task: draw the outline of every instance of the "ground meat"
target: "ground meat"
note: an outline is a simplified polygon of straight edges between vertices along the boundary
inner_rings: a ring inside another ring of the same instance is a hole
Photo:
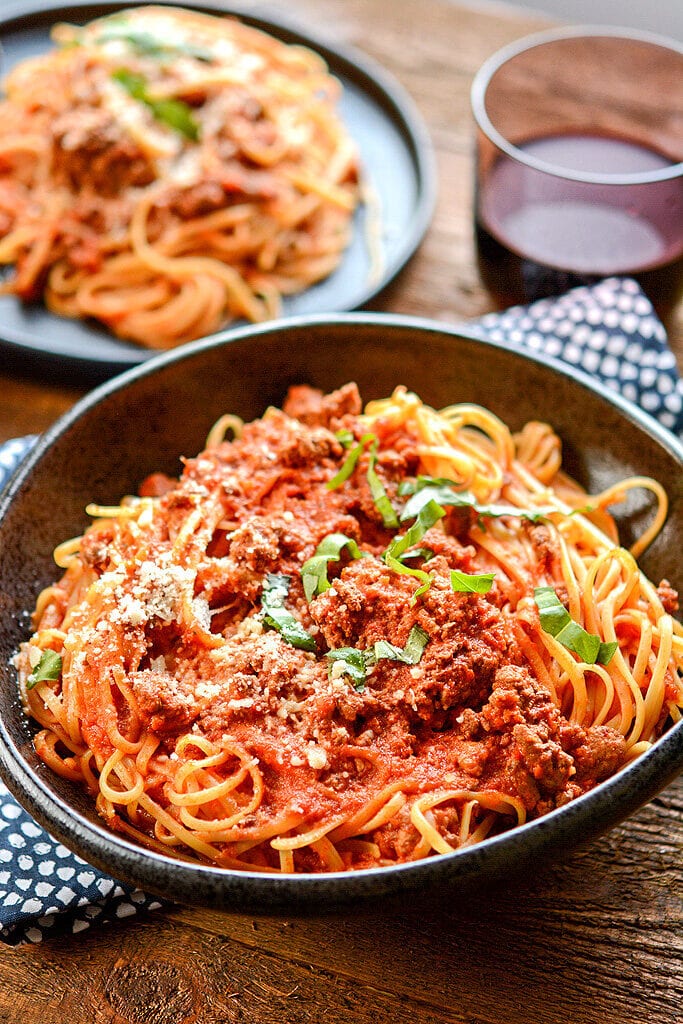
[[[75,107],[56,118],[51,127],[54,142],[53,153],[54,172],[72,189],[77,190],[87,187],[104,196],[114,196],[131,187],[140,187],[151,183],[155,177],[155,171],[147,156],[136,143],[103,107]]]
[[[161,735],[172,735],[187,730],[198,714],[199,705],[189,680],[180,679],[166,671],[148,669],[132,673],[130,678],[138,712],[149,728]]]
[[[357,386],[351,383],[326,395],[316,389],[303,385],[290,388],[283,410],[289,415],[310,426],[323,426],[335,431],[340,420],[345,416],[358,416],[361,411],[361,401]]]
[[[557,532],[550,529],[545,523],[530,523],[527,528],[529,537],[536,552],[538,560],[537,571],[539,575],[545,574],[552,578],[561,578],[561,573],[555,570],[559,564],[560,554],[560,549]]]
[[[542,793],[559,791],[563,789],[571,776],[573,767],[572,757],[563,751],[561,744],[551,738],[550,726],[545,721],[533,726],[522,723],[514,726],[512,734],[516,748],[526,769],[530,772]]]
[[[105,571],[109,563],[110,550],[109,545],[112,539],[114,531],[111,523],[101,523],[83,535],[79,548],[80,556],[84,563],[100,574]]]
[[[679,607],[678,593],[665,578],[663,579],[657,588],[657,593],[661,601],[665,611],[671,615],[678,611]]]
[[[576,773],[576,781],[584,788],[588,788],[614,773],[625,763],[627,752],[625,739],[618,731],[605,726],[593,726],[584,729],[572,723],[566,723],[561,730],[563,746],[572,756]]]

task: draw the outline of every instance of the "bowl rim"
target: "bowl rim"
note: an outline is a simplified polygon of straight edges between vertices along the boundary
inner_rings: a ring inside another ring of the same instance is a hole
[[[371,326],[412,330],[429,334],[439,334],[481,343],[485,348],[517,355],[523,360],[540,365],[570,379],[586,390],[600,397],[660,444],[683,464],[683,442],[647,412],[580,368],[545,353],[527,350],[511,343],[494,340],[488,336],[486,327],[466,322],[446,323],[433,318],[396,313],[369,311],[350,311],[335,313],[302,314],[277,318],[260,323],[228,327],[217,333],[156,354],[147,360],[123,371],[91,389],[41,434],[0,493],[0,523],[11,498],[46,450],[82,416],[104,399],[144,377],[151,375],[173,363],[190,360],[202,352],[261,335],[299,331],[303,328]]]
[[[343,900],[359,895],[380,894],[461,876],[477,876],[487,871],[507,850],[511,862],[536,857],[549,849],[560,851],[576,831],[576,817],[586,830],[579,845],[618,823],[650,799],[683,769],[683,720],[672,727],[641,756],[598,785],[562,807],[466,849],[415,862],[343,872],[276,874],[222,868],[168,857],[138,845],[76,811],[51,790],[46,778],[29,766],[0,719],[0,772],[13,795],[57,838],[88,861],[117,877],[117,871],[145,890],[168,896],[190,902],[204,903],[209,897],[228,907],[254,901],[265,909],[281,901],[291,907],[294,903]],[[607,402],[658,443],[683,466],[683,445],[651,416],[581,371],[545,354],[528,352],[487,339],[481,329],[469,324],[447,324],[432,319],[396,314],[358,312],[295,317],[232,329],[161,354],[121,374],[89,392],[47,430],[19,466],[0,497],[0,528],[9,508],[36,467],[55,442],[102,401],[166,367],[199,357],[206,351],[265,334],[279,334],[311,328],[368,326],[435,334],[477,342],[494,351],[502,350],[568,378]]]

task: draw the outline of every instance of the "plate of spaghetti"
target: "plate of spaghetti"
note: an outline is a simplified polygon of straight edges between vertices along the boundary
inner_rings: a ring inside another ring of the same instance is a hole
[[[1,657],[0,762],[8,783],[39,820],[94,864],[150,890],[201,903],[330,900],[441,881],[466,882],[554,855],[609,828],[663,787],[683,766],[683,628],[676,614],[682,576],[681,446],[660,427],[580,376],[428,322],[368,313],[247,327],[164,355],[92,393],[46,436],[15,479],[0,511],[0,586],[7,595]],[[153,425],[142,442],[137,425],[142,415]]]
[[[294,28],[210,2],[192,9],[161,4],[130,8],[125,3],[10,6],[0,16],[4,56],[0,127],[0,314],[3,345],[36,360],[65,362],[102,377],[142,361],[152,352],[213,334],[232,323],[265,321],[283,315],[353,309],[368,302],[397,274],[419,243],[430,218],[434,194],[431,147],[422,121],[400,86],[360,55],[338,50]]]

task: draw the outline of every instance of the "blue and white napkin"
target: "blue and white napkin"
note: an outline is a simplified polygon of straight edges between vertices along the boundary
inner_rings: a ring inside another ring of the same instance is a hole
[[[680,436],[683,432],[683,386],[663,328],[650,303],[634,280],[613,278],[592,286],[577,288],[560,297],[540,300],[530,305],[488,315],[468,326],[477,328],[481,336],[520,350],[544,353],[582,370],[646,411],[668,429]],[[94,923],[109,922],[163,906],[162,902],[106,876],[75,855],[41,828],[0,784],[0,938],[7,943],[38,942],[47,937],[85,930]],[[0,448],[0,489],[35,441],[34,437],[12,439]]]

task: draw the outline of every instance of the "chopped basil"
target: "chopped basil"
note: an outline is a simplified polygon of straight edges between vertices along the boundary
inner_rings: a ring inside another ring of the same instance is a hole
[[[435,553],[432,549],[425,547],[417,547],[403,553],[398,560],[403,564],[407,561],[420,558],[426,562],[435,557]]]
[[[97,37],[95,42],[99,44],[115,41],[122,41],[139,53],[143,55],[161,58],[177,55],[192,57],[203,62],[212,62],[214,57],[210,50],[185,42],[175,42],[163,41],[157,38],[150,33],[131,29],[122,24],[119,28],[110,27],[102,34]]]
[[[454,592],[486,594],[490,591],[496,573],[475,574],[468,574],[457,569],[451,571],[450,576],[451,586]]]
[[[395,660],[410,665],[416,665],[420,660],[423,652],[428,642],[430,636],[417,624],[412,627],[404,648],[400,648],[385,640],[377,641],[373,646],[372,650],[375,662],[381,659]]]
[[[412,627],[405,646],[401,648],[385,640],[378,641],[370,648],[364,650],[348,647],[328,651],[326,657],[332,662],[344,662],[344,674],[350,677],[357,692],[364,691],[367,671],[380,660],[394,660],[409,665],[417,665],[429,640],[428,634],[417,624]]]
[[[310,602],[314,595],[318,595],[329,589],[330,585],[327,574],[328,562],[340,560],[342,551],[346,548],[353,559],[358,559],[365,557],[365,553],[360,550],[355,540],[341,533],[333,533],[326,536],[318,545],[313,556],[304,562],[301,571],[303,585],[306,599]]]
[[[407,550],[416,546],[428,530],[441,518],[445,515],[445,509],[433,499],[429,499],[419,509],[416,514],[416,520],[406,533],[395,537],[388,548],[386,554],[396,559],[400,558]]]
[[[314,638],[306,631],[302,625],[284,606],[284,602],[289,592],[290,577],[285,575],[267,574],[261,597],[261,605],[264,623],[279,632],[284,639],[293,646],[308,651],[316,651],[316,644]]]
[[[406,533],[395,537],[384,554],[384,560],[388,567],[401,574],[414,576],[420,580],[421,584],[413,594],[411,600],[411,605],[430,588],[432,578],[430,574],[421,569],[413,568],[404,565],[402,559],[409,550],[417,545],[429,528],[445,515],[445,509],[435,501],[430,499],[419,509],[416,520]]]
[[[386,552],[384,558],[386,565],[391,569],[401,575],[411,576],[421,581],[420,585],[413,593],[410,600],[411,607],[430,587],[432,582],[432,575],[424,570],[405,565],[403,561]]]
[[[355,436],[351,430],[347,428],[342,428],[335,433],[335,436],[344,448],[350,448],[355,439]]]
[[[343,662],[344,666],[343,674],[348,676],[351,680],[355,689],[359,692],[364,691],[368,663],[365,652],[356,648],[347,647],[330,650],[326,655],[330,662]]]
[[[326,486],[330,490],[336,489],[350,477],[366,447],[370,448],[370,459],[366,476],[374,504],[382,516],[384,526],[398,528],[398,518],[384,487],[377,474],[375,468],[379,443],[378,438],[372,433],[365,433],[355,446],[351,448],[339,471],[328,481]],[[344,446],[348,448],[353,436],[350,431],[344,430],[338,432],[336,436]]]
[[[370,462],[367,472],[367,478],[374,504],[382,516],[383,522],[386,527],[397,528],[399,524],[398,518],[384,487],[377,475],[375,468],[377,457],[378,443],[375,439],[371,446]]]
[[[506,504],[485,504],[478,502],[474,496],[465,491],[455,491],[456,483],[445,478],[435,478],[420,476],[414,481],[405,481],[398,490],[401,495],[410,494],[400,518],[404,521],[414,517],[424,505],[430,501],[437,501],[441,506],[470,507],[480,516],[496,518],[504,516],[512,516],[534,522],[538,522],[557,510],[549,506],[531,510],[520,509],[515,506]]]
[[[42,681],[56,681],[60,677],[62,669],[62,656],[50,649],[46,649],[42,653],[40,658],[32,673],[28,677],[26,683],[26,689],[30,690]]]
[[[192,108],[181,100],[173,99],[155,99],[149,94],[146,80],[143,76],[121,67],[112,73],[112,77],[134,98],[149,108],[155,118],[193,141],[197,141],[199,136],[199,127],[192,113]]]
[[[337,488],[351,476],[365,447],[372,442],[377,440],[375,435],[371,433],[365,433],[354,447],[349,449],[349,453],[343,463],[339,470],[326,484],[327,489],[332,490]]]
[[[536,587],[534,593],[535,602],[539,610],[542,629],[551,635],[567,649],[577,654],[582,661],[587,664],[599,663],[607,666],[619,645],[615,642],[602,642],[598,636],[589,633],[573,620],[558,597],[552,586]]]
[[[414,518],[429,501],[434,501],[443,507],[457,505],[470,505],[474,503],[474,498],[465,492],[457,493],[453,490],[455,483],[441,478],[418,477],[416,482],[406,481],[400,486],[399,493],[411,495],[401,514],[402,521]]]

